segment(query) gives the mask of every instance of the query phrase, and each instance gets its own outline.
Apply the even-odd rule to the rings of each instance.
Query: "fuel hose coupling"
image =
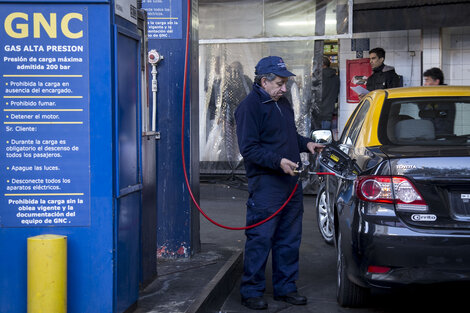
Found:
[[[303,181],[308,180],[311,175],[324,176],[329,175],[336,176],[336,174],[332,172],[321,172],[311,171],[309,170],[310,162],[306,160],[302,162],[300,166],[299,167],[299,163],[297,163],[298,167],[292,171],[299,176],[298,181]]]

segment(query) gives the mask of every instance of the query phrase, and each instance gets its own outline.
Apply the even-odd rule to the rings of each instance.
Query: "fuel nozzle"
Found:
[[[307,160],[301,162],[297,162],[297,165],[298,167],[292,171],[297,175],[299,175],[301,176],[308,171],[308,167],[310,164],[311,163]]]

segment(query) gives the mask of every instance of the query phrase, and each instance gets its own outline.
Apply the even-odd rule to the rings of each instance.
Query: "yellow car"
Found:
[[[320,157],[319,164],[336,175],[319,189],[317,204],[320,231],[327,241],[334,241],[337,249],[338,286],[337,299],[342,306],[358,306],[363,305],[370,288],[385,288],[414,284],[460,281],[470,281],[470,190],[470,87],[438,86],[388,89],[370,92],[358,105],[350,117],[338,142],[333,142],[326,147]],[[311,137],[318,141],[331,141],[331,133],[323,131],[314,131]]]

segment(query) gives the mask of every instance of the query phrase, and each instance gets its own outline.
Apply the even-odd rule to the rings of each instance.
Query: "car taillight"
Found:
[[[372,273],[376,273],[381,274],[389,272],[392,269],[389,267],[379,266],[369,265],[367,271],[367,272]]]
[[[359,198],[365,201],[384,203],[394,203],[397,210],[408,211],[418,211],[422,212],[427,211],[427,207],[426,203],[421,196],[410,180],[404,177],[376,176],[360,176],[356,182],[356,192]]]

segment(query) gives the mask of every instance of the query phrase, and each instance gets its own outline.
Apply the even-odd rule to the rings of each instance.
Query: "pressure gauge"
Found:
[[[150,64],[154,64],[158,63],[162,58],[163,60],[163,56],[160,55],[157,51],[153,49],[148,52],[148,61]]]

